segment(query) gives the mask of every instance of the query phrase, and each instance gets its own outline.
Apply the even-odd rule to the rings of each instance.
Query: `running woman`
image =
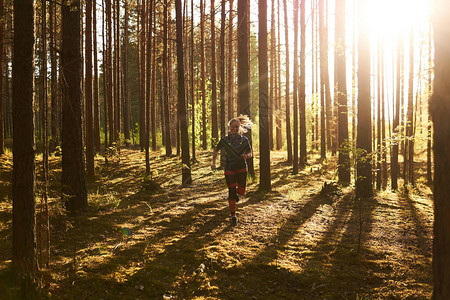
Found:
[[[246,182],[247,178],[247,159],[252,158],[252,150],[248,138],[242,135],[251,127],[252,123],[247,116],[240,115],[239,117],[231,119],[228,123],[228,135],[222,138],[213,150],[213,156],[211,168],[216,170],[216,160],[218,155],[218,151],[225,150],[225,154],[226,160],[224,169],[226,182],[228,186],[229,192],[228,199],[232,226],[237,226],[236,205],[239,200],[239,195],[245,195]]]

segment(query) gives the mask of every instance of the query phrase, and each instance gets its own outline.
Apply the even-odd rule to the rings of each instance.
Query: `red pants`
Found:
[[[247,176],[247,170],[245,167],[244,169],[234,170],[226,170],[225,173],[225,178],[228,186],[229,192],[229,199],[234,199],[237,203],[239,200],[238,194],[243,195],[245,195],[246,182]]]

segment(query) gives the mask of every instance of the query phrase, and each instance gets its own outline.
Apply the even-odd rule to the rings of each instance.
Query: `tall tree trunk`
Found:
[[[92,17],[93,23],[93,65],[94,69],[93,88],[93,101],[94,109],[93,107],[94,118],[93,116],[94,122],[94,138],[95,152],[101,152],[100,125],[100,120],[99,97],[98,75],[97,42],[97,22],[96,5],[96,1],[93,1],[92,6],[93,13]]]
[[[226,131],[225,122],[226,124],[225,116],[226,108],[225,104],[226,102],[225,95],[226,95],[225,91],[226,87],[225,80],[225,24],[226,19],[225,4],[225,0],[221,0],[221,23],[220,46],[220,128],[221,136],[226,136]]]
[[[0,155],[4,154],[4,112],[3,108],[4,98],[3,80],[4,50],[4,35],[5,27],[4,23],[5,18],[4,13],[4,4],[3,0],[0,0]]]
[[[268,59],[267,55],[268,51],[267,46],[267,4],[266,0],[258,0],[259,10],[259,31],[258,40],[259,48],[258,52],[259,70],[259,123],[260,145],[260,184],[259,189],[262,191],[271,191],[270,159],[270,150],[268,126],[269,119],[268,114]]]
[[[104,141],[104,145],[105,153],[109,144],[108,117],[109,111],[108,113],[108,108],[109,104],[108,97],[109,92],[108,91],[108,72],[107,68],[108,54],[107,50],[106,29],[105,23],[106,7],[105,9],[106,4],[106,0],[103,0],[102,3],[102,40],[103,62],[102,68],[103,76],[103,95],[104,117],[104,134],[105,138]],[[107,158],[105,155],[105,159],[107,162]]]
[[[155,151],[157,150],[157,145],[156,126],[157,122],[156,109],[156,68],[157,68],[156,61],[157,50],[156,43],[156,38],[154,38],[153,41],[153,46],[152,51],[153,49],[152,62],[152,76],[151,103],[151,133],[152,141],[152,150]],[[153,27],[156,31],[156,2],[153,3],[154,7],[155,15],[153,18]]]
[[[270,25],[271,23],[270,32],[270,63],[269,68],[270,68],[269,91],[269,137],[270,149],[274,149],[273,127],[274,111],[274,98],[275,98],[274,94],[276,87],[275,88],[276,83],[274,83],[276,71],[275,72],[276,67],[275,58],[275,20],[275,0],[271,0],[271,18]]]
[[[12,103],[13,129],[13,166],[12,187],[13,213],[12,262],[18,273],[33,274],[37,268],[36,255],[35,222],[35,154],[34,131],[33,103],[34,99],[34,24],[34,0],[14,0],[14,26],[16,34],[14,34],[13,77],[13,99]]]
[[[345,185],[350,184],[350,163],[349,154],[348,139],[348,116],[347,101],[346,58],[345,51],[346,47],[345,30],[345,14],[346,0],[336,0],[336,16],[335,23],[336,21],[335,61],[336,87],[338,107],[338,142],[339,146],[338,167],[338,174],[339,182]]]
[[[280,151],[283,145],[282,138],[282,116],[281,95],[282,91],[281,84],[281,38],[280,29],[281,31],[280,21],[280,0],[277,0],[277,42],[276,46],[277,64],[277,82],[276,111],[277,115],[276,122],[276,149]]]
[[[218,131],[217,108],[217,93],[216,70],[216,54],[215,49],[216,51],[215,32],[215,1],[211,0],[211,58],[212,56],[211,63],[211,82],[212,86],[211,87],[212,91],[211,91],[212,125],[212,136],[213,144],[217,143],[219,139],[218,138]]]
[[[238,0],[238,25],[237,29],[238,43],[238,90],[239,114],[246,115],[251,119],[250,100],[249,68],[248,49],[248,38],[247,25],[248,21],[247,10],[247,0]],[[250,176],[254,177],[253,159],[251,157],[248,162],[248,171]],[[249,130],[245,135],[249,140],[252,145],[252,139],[251,130]]]
[[[306,92],[305,88],[306,74],[306,36],[306,31],[305,4],[306,0],[301,0],[300,5],[300,13],[301,33],[300,56],[300,74],[299,101],[299,110],[300,114],[299,118],[300,126],[300,154],[299,159],[300,167],[303,168],[306,166],[307,160],[306,133]]]
[[[314,45],[315,49],[314,51],[315,57],[314,64],[316,77],[314,82],[315,86],[316,96],[316,108],[314,116],[315,120],[315,133],[316,149],[318,148],[319,142],[319,131],[322,130],[322,126],[319,130],[319,115],[323,108],[319,108],[319,102],[322,106],[321,99],[321,95],[322,95],[321,91],[322,89],[320,83],[320,74],[319,69],[320,71],[319,56],[320,51],[319,42],[319,35],[318,37],[319,32],[318,27],[319,29],[319,22],[317,21],[319,16],[318,9],[318,0],[314,0],[315,25],[314,31],[315,41]],[[321,147],[321,157],[325,159],[325,147]],[[325,145],[325,140],[323,140],[323,144]],[[322,138],[320,142],[322,145]],[[320,124],[322,124],[322,121],[320,121]]]
[[[207,149],[207,131],[206,127],[207,123],[206,112],[206,90],[205,86],[206,82],[206,74],[205,70],[206,66],[205,55],[204,27],[205,20],[204,11],[204,0],[200,0],[200,17],[201,43],[200,47],[201,55],[201,83],[202,105],[202,135],[201,133],[202,141],[202,149],[205,150]]]
[[[41,72],[41,78],[42,76],[41,85],[42,105],[43,109],[42,114],[42,180],[42,197],[41,204],[37,226],[37,235],[38,255],[39,264],[43,266],[49,266],[50,240],[48,205],[48,171],[49,165],[48,158],[49,152],[47,123],[48,125],[48,99],[47,76],[47,4],[44,0],[42,4],[42,27],[41,31],[42,35],[41,42],[42,57]]]
[[[299,10],[298,0],[294,0],[294,9],[293,7],[294,13],[294,60],[293,81],[294,79],[293,88],[293,138],[294,142],[293,149],[293,174],[298,174],[298,8]]]
[[[192,131],[191,129],[192,137],[192,161],[194,162],[196,161],[195,144],[196,137],[195,136],[195,109],[194,86],[194,0],[191,0],[191,40],[190,38],[191,46],[191,60],[190,58],[191,64],[191,115],[191,121]],[[224,107],[221,108],[224,109]],[[226,0],[221,0],[224,1]]]
[[[325,103],[325,96],[326,92],[325,81],[325,61],[327,60],[325,40],[325,35],[324,12],[324,0],[319,0],[319,37],[320,41],[319,45],[320,59],[320,96],[321,108],[320,112],[321,126],[321,159],[326,159],[326,149],[329,148],[327,141],[327,132],[329,128],[328,123],[329,115],[326,116],[327,120],[326,122],[325,117],[325,112],[326,108]]]
[[[325,22],[326,22],[325,18],[327,17],[325,13],[324,0],[319,0],[319,25],[320,47],[320,67],[321,81],[322,93],[325,98],[325,112],[326,116],[325,121],[325,132],[322,133],[322,135],[326,134],[326,148],[331,150],[332,139],[331,135],[332,127],[331,129],[332,115],[331,99],[329,79],[328,64],[328,36],[327,38],[328,31]]]
[[[391,162],[391,187],[394,191],[398,189],[398,184],[397,180],[399,171],[398,169],[399,165],[398,163],[399,145],[399,120],[401,111],[400,110],[401,86],[401,63],[402,65],[401,59],[403,51],[403,39],[399,35],[397,43],[397,63],[396,68],[397,70],[396,87],[395,108],[393,122],[393,136],[394,134]]]
[[[414,103],[414,67],[414,50],[413,31],[414,30],[410,29],[410,37],[409,41],[410,45],[409,64],[409,72],[408,95],[407,122],[406,125],[406,148],[405,152],[408,154],[404,157],[405,165],[407,170],[406,175],[404,179],[405,185],[409,183],[414,186],[414,174],[412,166],[413,166],[414,150],[414,134],[413,127],[414,119],[413,121]]]
[[[164,0],[163,15],[163,103],[164,107],[165,137],[165,142],[166,156],[171,156],[172,154],[171,136],[170,129],[170,122],[169,99],[169,87],[168,82],[169,78],[168,73],[168,25],[169,27],[168,20],[168,0]]]
[[[48,149],[52,152],[55,148],[58,143],[58,90],[57,64],[56,47],[56,40],[55,38],[57,25],[56,10],[56,4],[51,2],[49,4],[49,22],[50,44],[50,60],[51,68],[50,75],[51,73],[50,89],[51,95],[50,101],[51,111],[50,116],[51,142]]]
[[[180,120],[181,138],[182,169],[182,183],[183,185],[192,183],[190,163],[189,146],[189,137],[187,128],[188,128],[186,109],[185,96],[185,89],[183,53],[182,26],[181,0],[176,0],[175,4],[176,10],[176,26],[177,54],[178,76],[178,116]]]
[[[448,29],[450,25],[450,2],[441,0],[435,0],[435,9],[433,18],[434,40],[435,56],[434,61],[435,71],[433,94],[430,101],[430,109],[433,122],[434,132],[434,144],[433,148],[435,161],[434,166],[434,231],[433,258],[433,280],[434,286],[432,299],[450,299],[450,262],[449,258],[450,240],[450,137],[450,97],[450,84],[448,75],[450,71],[450,47],[448,37]]]
[[[106,8],[106,87],[107,111],[107,115],[109,135],[109,145],[111,145],[114,140],[115,133],[114,132],[114,122],[113,99],[113,88],[112,55],[112,42],[113,32],[112,25],[111,4],[111,0],[105,0]]]
[[[121,112],[120,85],[119,75],[120,71],[120,31],[119,27],[120,11],[120,5],[119,0],[114,0],[114,15],[114,29],[115,27],[114,36],[114,60],[113,64],[114,96],[114,138],[116,142],[120,143],[121,122],[120,121]]]
[[[145,110],[146,114],[145,118],[146,122],[145,140],[145,152],[146,170],[146,174],[150,176],[150,140],[150,136],[151,124],[150,119],[151,115],[150,111],[151,101],[151,75],[151,55],[152,51],[151,47],[152,43],[152,32],[154,4],[155,3],[153,0],[149,0],[147,4],[148,6],[147,22],[146,26],[147,30],[146,39],[146,75],[147,73],[146,87]]]
[[[233,4],[233,0],[229,0],[229,12],[230,16],[229,20],[228,33],[229,36],[228,41],[228,69],[227,67],[228,73],[228,94],[227,98],[228,106],[228,111],[227,116],[230,121],[234,116],[233,89],[234,83],[233,56]]]
[[[356,196],[359,198],[371,197],[373,195],[372,184],[372,172],[371,167],[372,163],[371,158],[372,147],[371,143],[372,139],[371,135],[371,108],[370,85],[370,45],[369,32],[367,22],[367,5],[368,1],[360,1],[358,10],[359,16],[358,45],[358,115],[357,130],[357,148],[361,153],[357,160]]]
[[[315,124],[315,111],[317,110],[316,99],[317,99],[316,92],[316,88],[315,84],[317,75],[315,72],[316,42],[315,35],[316,18],[315,17],[316,15],[315,0],[311,0],[311,120],[310,118],[311,126],[311,149],[316,151],[316,146],[315,133],[317,124]]]
[[[388,175],[387,162],[387,153],[386,130],[386,119],[385,90],[385,71],[384,66],[385,68],[384,49],[384,43],[382,39],[381,44],[381,51],[380,55],[381,65],[381,105],[382,103],[381,110],[382,115],[381,117],[382,121],[381,122],[381,127],[382,149],[382,189],[385,190],[387,186]]]
[[[376,129],[377,129],[376,133],[377,138],[376,145],[377,149],[376,150],[376,189],[381,191],[382,181],[381,155],[382,153],[381,130],[381,97],[382,99],[381,92],[381,50],[382,52],[381,43],[381,37],[378,40],[378,49],[376,57],[377,74],[376,78],[377,82],[377,93],[376,91],[377,99],[376,108],[377,114],[377,122]]]
[[[144,90],[145,82],[145,20],[145,15],[146,17],[145,8],[145,0],[142,0],[140,7],[140,20],[138,17],[138,29],[140,23],[140,32],[138,40],[139,45],[138,46],[138,57],[139,65],[138,64],[139,79],[139,129],[140,145],[141,151],[144,151],[145,145],[145,134],[146,130],[145,125],[146,124],[145,119],[145,88]]]
[[[123,129],[126,147],[130,145],[130,124],[131,126],[130,117],[130,106],[128,86],[128,41],[129,37],[128,30],[128,25],[129,19],[128,8],[129,4],[128,0],[125,0],[124,7],[124,24],[123,53],[122,61],[123,79]]]
[[[431,160],[432,148],[432,129],[431,122],[428,117],[427,134],[427,182],[430,186],[432,183],[432,164]],[[429,93],[427,94],[431,95],[432,89],[432,71],[433,67],[432,63],[433,49],[433,40],[432,42],[433,37],[431,25],[430,23],[429,36],[429,40],[428,63],[428,89]]]
[[[289,32],[287,6],[287,0],[283,0],[284,12],[285,34],[285,42],[286,40],[285,46],[286,58],[285,62],[286,70],[286,81],[285,79],[286,85],[285,90],[286,90],[285,94],[286,100],[286,129],[287,151],[287,159],[288,163],[292,163],[292,139],[291,134],[290,97],[290,74],[289,43]]]
[[[95,166],[94,159],[95,153],[94,149],[93,120],[93,112],[92,89],[92,0],[86,0],[86,9],[85,52],[85,61],[86,65],[85,76],[85,130],[86,138],[85,142],[86,148],[86,168],[88,176],[93,176],[95,172]]]
[[[83,153],[83,149],[81,115],[81,62],[80,35],[80,2],[77,0],[66,0],[62,8],[62,36],[63,40],[62,49],[62,63],[63,75],[65,79],[63,88],[64,90],[62,140],[62,191],[67,210],[71,212],[80,211],[85,211],[87,208],[87,195],[85,177],[85,165]]]

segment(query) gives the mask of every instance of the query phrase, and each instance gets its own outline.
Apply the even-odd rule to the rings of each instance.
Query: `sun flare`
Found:
[[[430,0],[370,0],[368,4],[369,18],[370,26],[372,33],[379,35],[385,35],[404,34],[410,30],[418,27],[429,21],[430,4]]]

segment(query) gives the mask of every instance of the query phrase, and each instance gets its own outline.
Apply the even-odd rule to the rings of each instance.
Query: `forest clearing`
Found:
[[[239,225],[230,227],[226,200],[227,192],[222,171],[212,172],[210,168],[211,151],[203,151],[198,153],[198,162],[192,166],[193,185],[182,188],[179,157],[166,157],[157,152],[151,152],[152,170],[159,188],[145,184],[145,154],[136,150],[121,149],[120,154],[107,164],[101,156],[96,156],[96,175],[88,185],[88,212],[80,215],[67,214],[59,194],[49,194],[51,245],[50,266],[40,270],[36,276],[40,285],[36,293],[44,299],[430,299],[432,290],[431,263],[433,208],[430,190],[419,177],[417,187],[409,193],[381,191],[372,199],[355,200],[353,185],[345,188],[336,184],[336,156],[320,163],[318,157],[311,156],[311,165],[293,176],[283,151],[272,151],[272,192],[259,193],[257,181],[250,180],[247,196],[238,203]],[[20,288],[14,285],[9,275],[12,235],[10,186],[12,158],[10,154],[1,156],[0,194],[0,299],[20,299]],[[61,175],[60,158],[51,156],[49,173],[50,191],[58,190]],[[36,195],[38,212],[40,205],[39,190]],[[37,187],[41,175],[37,172]]]

